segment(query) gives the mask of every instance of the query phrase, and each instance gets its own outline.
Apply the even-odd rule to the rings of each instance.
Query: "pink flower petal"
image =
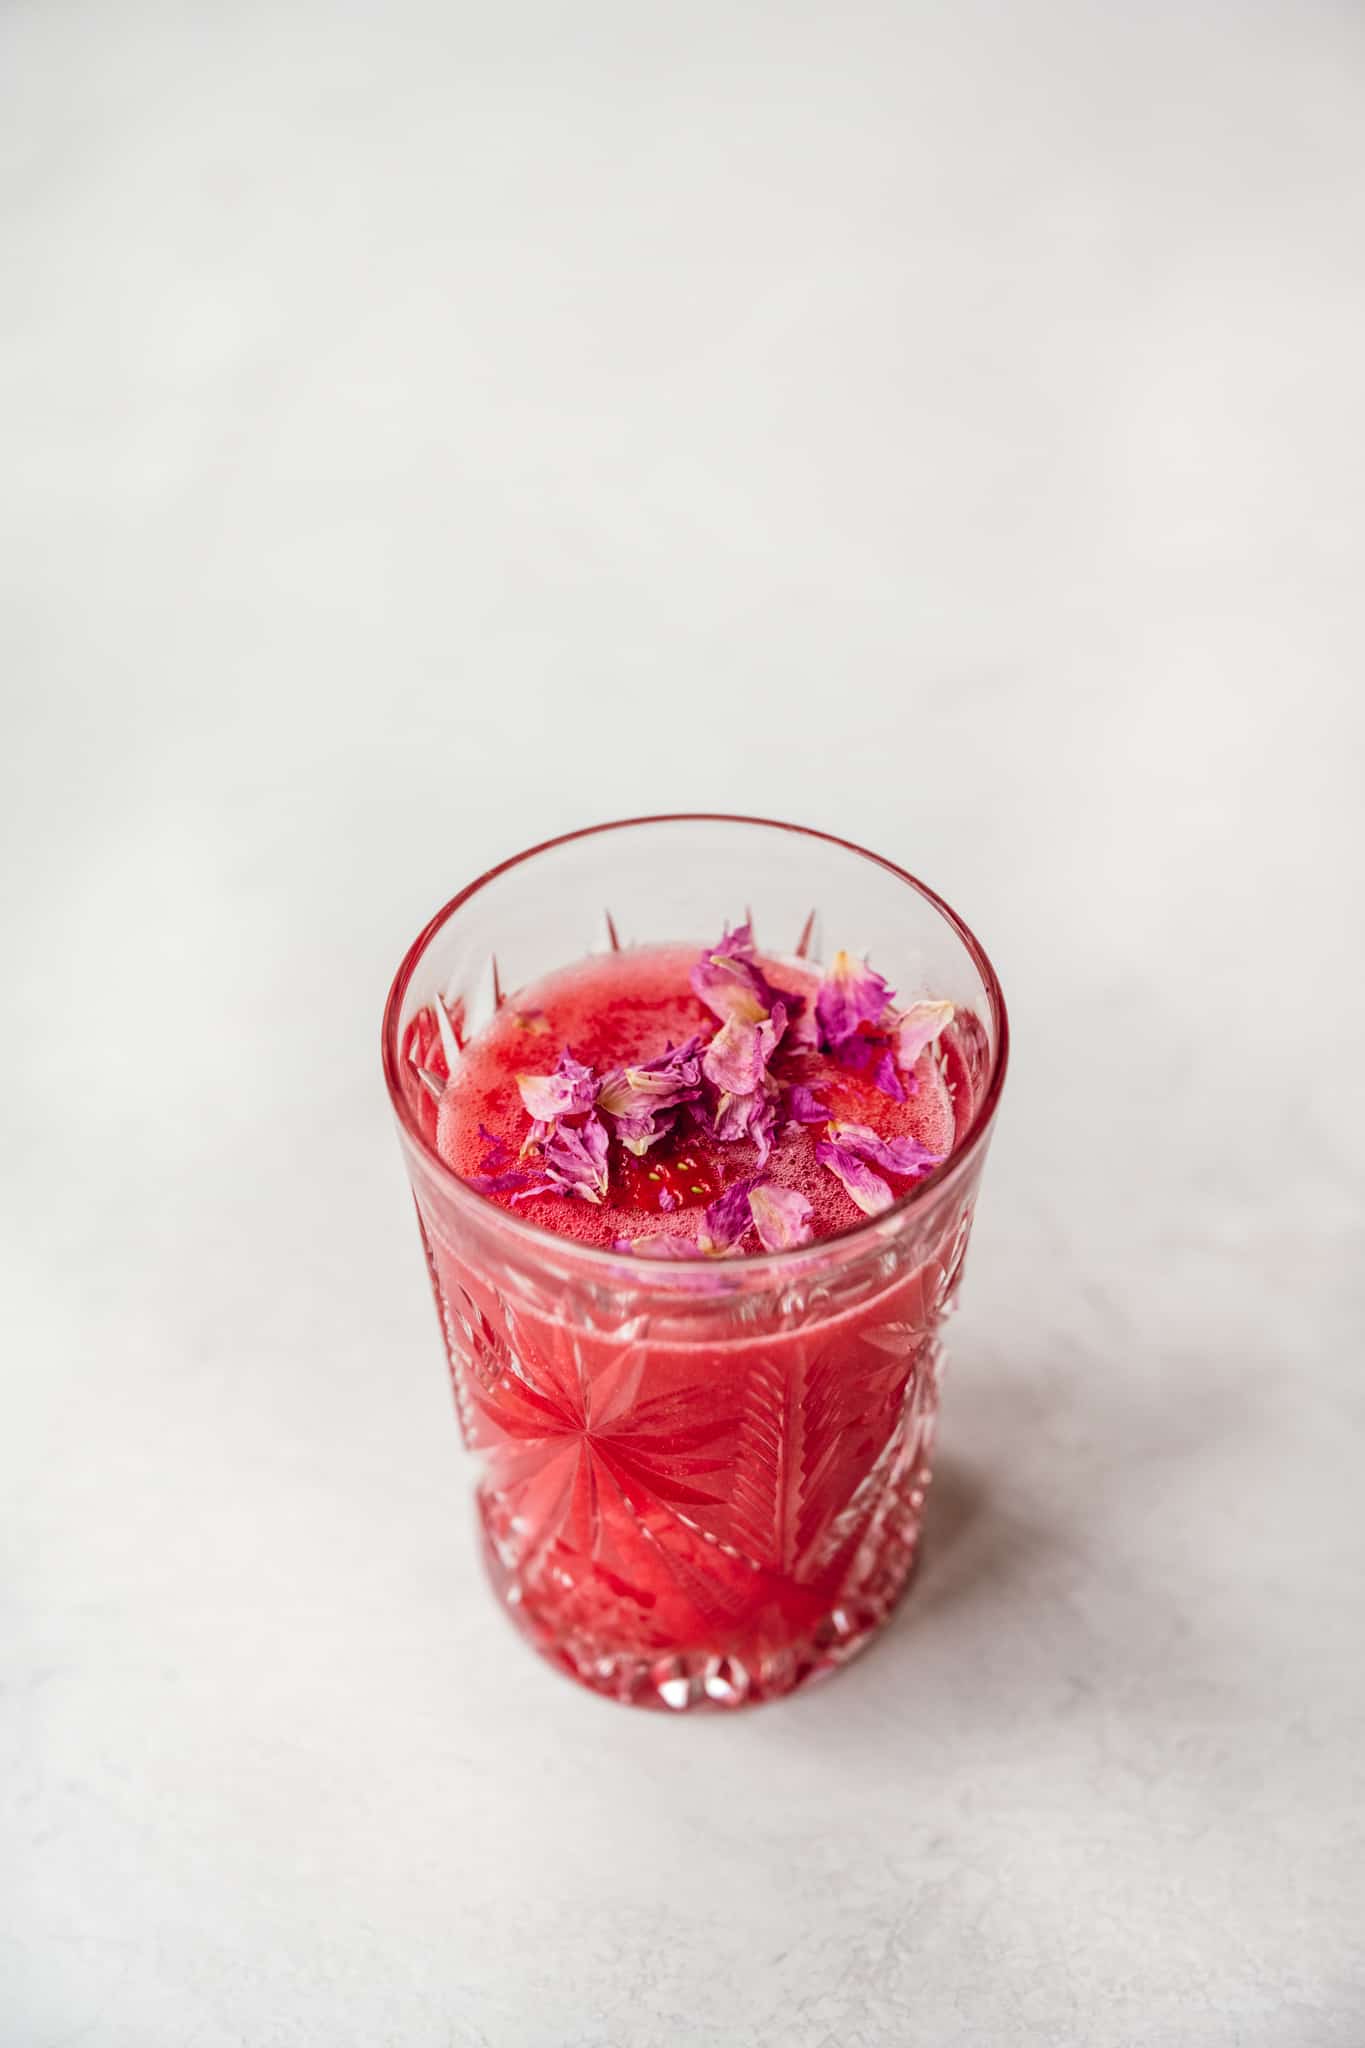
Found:
[[[813,1003],[802,997],[787,997],[788,1026],[783,1043],[785,1051],[801,1051],[814,1052],[820,1050],[820,1033]]]
[[[813,1236],[811,1203],[799,1191],[776,1187],[766,1182],[750,1189],[749,1205],[761,1244],[768,1251],[785,1250],[809,1243]]]
[[[901,1015],[897,1027],[897,1048],[899,1063],[905,1069],[911,1068],[928,1045],[934,1041],[952,1020],[954,1013],[953,1003],[944,1001],[918,1002]]]
[[[939,1163],[942,1156],[930,1150],[908,1135],[884,1140],[872,1127],[835,1120],[828,1127],[830,1139],[850,1154],[895,1175],[906,1177],[921,1175]]]
[[[691,971],[690,981],[693,991],[723,1024],[734,1018],[754,1024],[772,1013],[780,1000],[793,1007],[799,1001],[768,982],[758,964],[750,924],[746,922],[724,938],[718,946],[704,951]]]
[[[872,1068],[885,1045],[885,1041],[877,1037],[859,1032],[854,1033],[830,1047],[831,1053],[839,1065],[848,1071],[865,1074]]]
[[[760,988],[754,982],[762,980],[756,969],[741,961],[719,962],[712,958],[703,960],[693,967],[690,978],[692,988],[702,1002],[722,1023],[735,1019],[754,1024],[768,1013]]]
[[[507,1139],[491,1131],[481,1120],[478,1125],[479,1136],[484,1142],[486,1150],[479,1166],[484,1173],[495,1173],[504,1169],[509,1163],[511,1155]]]
[[[718,1142],[727,1143],[748,1140],[758,1147],[758,1165],[764,1165],[771,1152],[777,1122],[778,1096],[776,1089],[769,1093],[770,1084],[743,1095],[722,1095],[719,1099],[710,1133]]]
[[[727,1252],[738,1244],[753,1220],[749,1204],[749,1194],[757,1182],[752,1177],[731,1183],[705,1210],[696,1238],[702,1252],[709,1255]]]
[[[523,1171],[512,1169],[493,1173],[482,1173],[468,1177],[468,1184],[477,1192],[486,1195],[515,1190],[530,1190],[530,1176]]]
[[[643,1157],[653,1145],[671,1134],[675,1125],[675,1117],[667,1111],[637,1116],[618,1116],[613,1119],[614,1136],[634,1157]]]
[[[757,1162],[759,1166],[765,1165],[772,1152],[778,1114],[778,1096],[775,1092],[756,1094],[750,1100],[747,1120],[749,1137],[757,1148]]]
[[[821,984],[816,1000],[816,1017],[825,1042],[833,1048],[854,1035],[861,1023],[878,1024],[890,1006],[895,991],[865,963],[842,950],[836,953],[829,973]]]
[[[555,1072],[549,1075],[518,1074],[516,1078],[518,1090],[525,1108],[536,1122],[549,1123],[560,1117],[582,1113],[592,1109],[596,1097],[597,1083],[591,1069],[578,1062],[567,1048],[562,1051]]]
[[[596,1106],[614,1116],[640,1116],[671,1107],[695,1096],[700,1090],[701,1070],[699,1056],[704,1040],[699,1035],[653,1060],[613,1070],[601,1083]]]
[[[902,1101],[906,1099],[907,1092],[890,1050],[886,1049],[881,1054],[876,1064],[873,1079],[879,1090],[894,1100]]]
[[[747,1095],[760,1085],[765,1069],[765,1059],[761,1034],[766,1018],[761,1022],[745,1021],[733,1015],[716,1034],[702,1056],[702,1069],[708,1081],[723,1094]]]
[[[597,1204],[605,1198],[608,1184],[608,1135],[605,1127],[594,1114],[580,1128],[560,1124],[540,1147],[541,1164],[550,1182],[567,1193]]]
[[[890,1186],[871,1170],[869,1166],[852,1151],[832,1140],[824,1139],[815,1144],[815,1158],[838,1178],[855,1204],[866,1215],[873,1216],[889,1208],[895,1199]]]
[[[825,1121],[829,1111],[818,1099],[809,1084],[796,1082],[788,1090],[785,1107],[788,1120],[800,1124],[811,1124]]]

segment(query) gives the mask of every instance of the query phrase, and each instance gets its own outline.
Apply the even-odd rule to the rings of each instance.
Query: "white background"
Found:
[[[0,16],[4,1413],[0,1437],[0,2039],[6,2048],[674,2048],[959,2048],[1360,2048],[1362,1985],[1361,683],[1365,652],[1365,17],[1351,4],[817,6],[12,4]],[[907,863],[956,901],[992,950],[1012,1000],[1017,1047],[958,1324],[924,1570],[885,1643],[836,1682],[759,1715],[679,1723],[611,1709],[533,1663],[484,1594],[441,1355],[377,1060],[378,1013],[392,967],[428,912],[492,859],[573,823],[665,806],[755,809],[847,832]]]

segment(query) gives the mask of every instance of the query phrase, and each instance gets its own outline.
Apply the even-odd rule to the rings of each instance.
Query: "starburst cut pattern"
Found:
[[[465,1441],[481,1458],[480,1508],[492,1569],[509,1607],[540,1646],[599,1689],[677,1707],[769,1697],[853,1654],[890,1610],[912,1568],[927,1480],[940,1370],[936,1327],[951,1303],[970,1226],[970,1203],[945,1220],[936,1246],[879,1298],[883,1312],[843,1317],[821,1286],[784,1295],[771,1337],[736,1344],[732,1358],[705,1346],[669,1343],[641,1314],[570,1327],[549,1292],[514,1302],[473,1275],[424,1223],[423,1233]]]

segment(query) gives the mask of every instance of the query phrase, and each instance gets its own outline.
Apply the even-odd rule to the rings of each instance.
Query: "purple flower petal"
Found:
[[[949,1002],[923,1001],[912,1006],[898,1019],[897,1030],[899,1062],[903,1068],[911,1068],[927,1046],[935,1040],[952,1020],[955,1006]]]
[[[890,1006],[895,991],[865,963],[842,950],[836,954],[829,973],[822,982],[816,1000],[816,1016],[824,1040],[832,1048],[854,1035],[862,1022],[877,1026]]]
[[[537,1123],[549,1123],[560,1117],[583,1113],[593,1108],[597,1090],[597,1082],[591,1068],[583,1066],[566,1047],[561,1053],[554,1073],[547,1075],[517,1074],[516,1081],[523,1105]]]
[[[778,1094],[774,1092],[755,1095],[750,1101],[748,1116],[748,1136],[757,1148],[757,1162],[759,1166],[765,1165],[772,1152],[778,1117]]]
[[[738,1244],[753,1220],[749,1204],[749,1194],[757,1182],[754,1176],[733,1183],[705,1209],[696,1240],[702,1252],[711,1255],[728,1251]]]
[[[716,1106],[713,1121],[707,1128],[710,1134],[720,1143],[738,1142],[749,1137],[749,1119],[756,1098],[751,1095],[739,1096],[723,1095]]]
[[[888,1172],[903,1177],[920,1175],[939,1163],[943,1155],[933,1152],[908,1135],[884,1140],[872,1127],[834,1120],[828,1127],[830,1138],[847,1152]]]
[[[702,1002],[722,1023],[735,1019],[750,1023],[755,1023],[769,1012],[763,996],[762,977],[758,970],[742,960],[722,963],[710,956],[694,965],[690,978],[692,988]]]
[[[528,1188],[530,1177],[525,1172],[514,1169],[505,1171],[481,1173],[468,1178],[468,1184],[478,1192],[486,1195]]]
[[[903,1102],[906,1098],[906,1089],[890,1050],[886,1049],[881,1054],[874,1071],[874,1081],[879,1090],[895,1100]]]
[[[771,1095],[766,1087],[740,1096],[724,1095],[720,1097],[710,1134],[719,1142],[751,1141],[758,1147],[758,1165],[764,1165],[771,1152],[777,1121],[778,1095],[775,1089]]]
[[[769,983],[757,964],[750,926],[746,923],[701,957],[691,973],[692,989],[720,1020],[720,1025],[701,1055],[701,1075],[715,1099],[709,1103],[711,1135],[725,1143],[748,1138],[757,1146],[760,1165],[770,1155],[776,1121],[776,1089],[766,1071],[793,1015],[803,1007],[803,998],[786,994]],[[704,1125],[703,1112],[694,1105],[692,1114]]]
[[[715,1035],[702,1057],[702,1069],[708,1081],[723,1094],[747,1095],[760,1085],[765,1068],[765,1059],[761,1034],[766,1018],[759,1022],[743,1020],[733,1015]]]
[[[818,1099],[810,1086],[802,1082],[795,1082],[789,1088],[786,1100],[786,1114],[789,1121],[801,1124],[811,1124],[825,1121],[829,1111]]]
[[[829,1139],[817,1141],[815,1148],[815,1159],[834,1173],[858,1208],[871,1217],[892,1206],[895,1198],[889,1185],[871,1170],[869,1166],[853,1152],[842,1145]]]
[[[485,1152],[480,1164],[483,1175],[500,1173],[507,1166],[511,1156],[508,1141],[503,1137],[490,1131],[481,1120],[478,1125],[478,1132],[485,1145]]]
[[[831,1049],[832,1058],[845,1070],[869,1077],[881,1091],[896,1100],[905,1100],[909,1094],[918,1092],[917,1084],[911,1075],[908,1086],[885,1037],[857,1032]]]
[[[784,1051],[799,1052],[817,1052],[820,1048],[820,1032],[813,1003],[800,996],[785,997],[788,1011],[788,1027],[783,1040]]]
[[[769,1251],[785,1250],[809,1243],[812,1239],[811,1204],[799,1191],[776,1187],[766,1182],[750,1188],[749,1206],[762,1246]]]
[[[671,1112],[631,1116],[618,1116],[613,1119],[614,1135],[633,1156],[642,1158],[653,1145],[672,1133],[676,1120]]]
[[[786,1005],[779,1000],[772,1015],[754,1024],[745,1024],[741,1018],[733,1018],[722,1025],[702,1055],[702,1072],[722,1096],[749,1096],[767,1078],[767,1061],[773,1057],[786,1026]]]
[[[651,1061],[611,1071],[602,1082],[597,1097],[597,1108],[616,1119],[643,1119],[697,1097],[701,1088],[700,1035]]]
[[[608,1184],[608,1136],[605,1125],[593,1114],[579,1127],[559,1125],[540,1147],[541,1163],[549,1181],[564,1191],[596,1204],[604,1200]]]
[[[723,939],[718,946],[704,950],[691,971],[690,984],[695,994],[723,1024],[734,1018],[754,1024],[773,1013],[779,1001],[793,1009],[799,1000],[769,983],[758,964],[750,926],[747,921]]]
[[[875,1037],[856,1032],[830,1048],[832,1055],[839,1065],[848,1071],[866,1075],[877,1060],[885,1042]]]

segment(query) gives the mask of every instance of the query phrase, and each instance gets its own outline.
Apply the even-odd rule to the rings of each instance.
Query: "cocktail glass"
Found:
[[[944,901],[894,864],[825,833],[768,821],[702,814],[630,820],[569,834],[504,862],[454,896],[415,941],[396,975],[383,1019],[383,1054],[465,1442],[479,1462],[477,1501],[489,1577],[508,1612],[542,1654],[587,1686],[621,1701],[673,1709],[728,1708],[775,1698],[850,1659],[885,1623],[913,1572],[929,1479],[942,1365],[940,1328],[955,1299],[1007,1057],[1007,1017],[997,978],[977,940]],[[883,1214],[811,1247],[751,1257],[664,1263],[590,1247],[536,1227],[471,1190],[435,1153],[432,1108],[404,1053],[408,1022],[439,998],[452,1052],[485,1024],[506,995],[596,950],[683,940],[701,946],[747,912],[764,955],[821,961],[825,940],[869,958],[906,1004],[920,996],[950,997],[959,1014],[942,1041],[943,1068],[961,1111],[954,1153]]]

